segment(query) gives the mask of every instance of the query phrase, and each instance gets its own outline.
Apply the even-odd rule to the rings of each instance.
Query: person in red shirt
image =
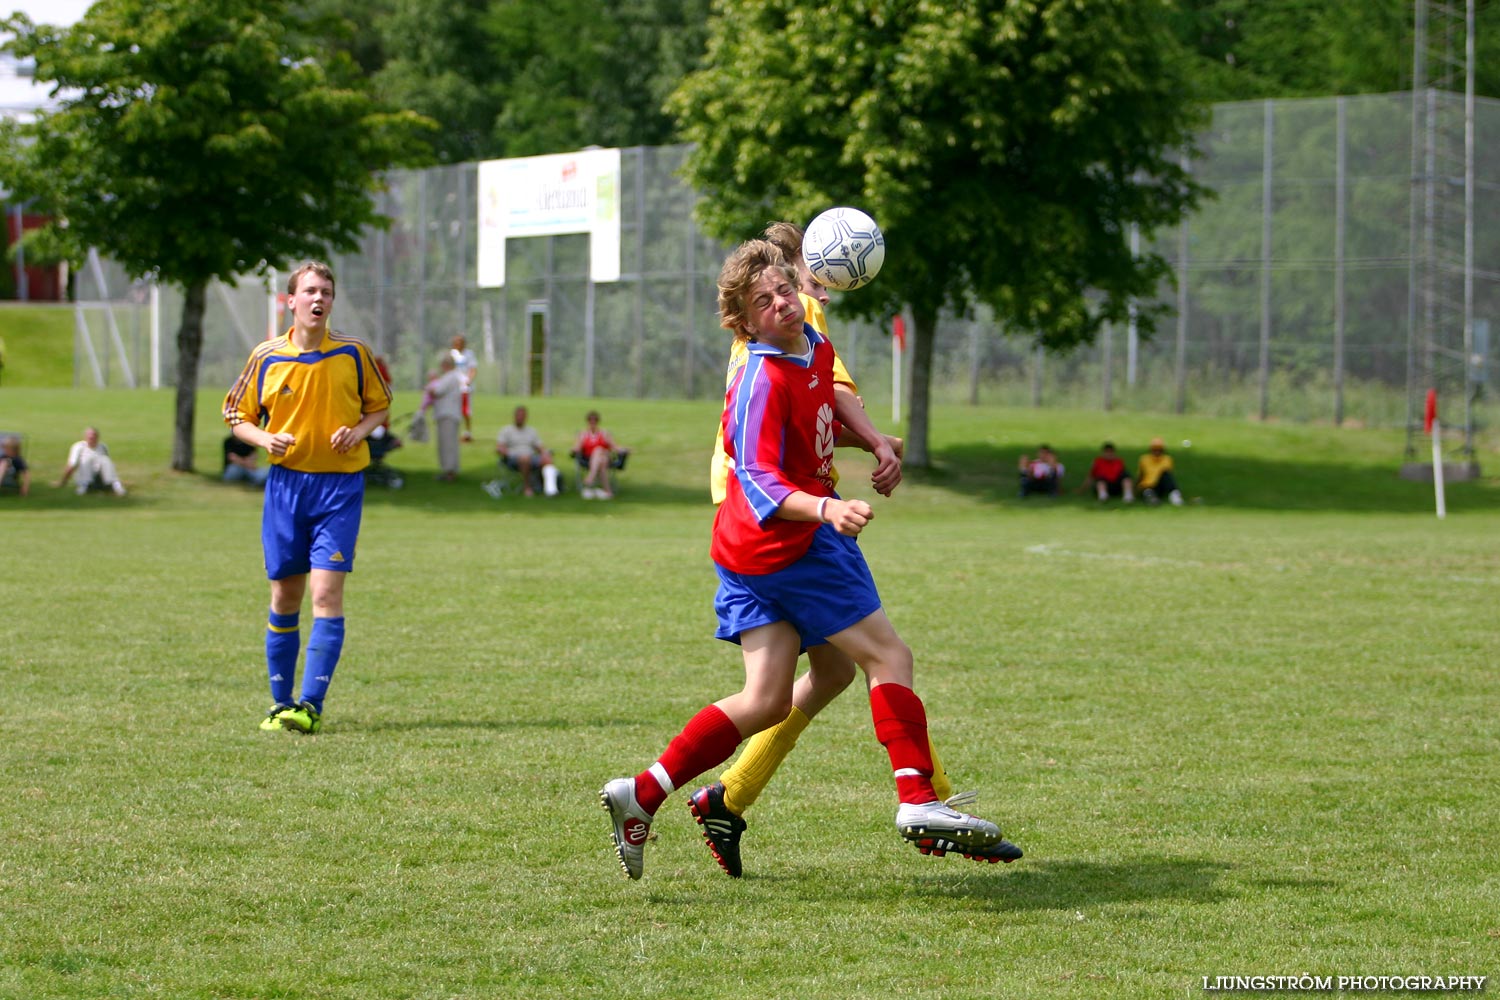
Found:
[[[1100,454],[1093,460],[1085,487],[1093,489],[1098,500],[1103,503],[1112,497],[1121,498],[1126,504],[1134,501],[1133,481],[1123,460],[1117,455],[1114,445],[1110,442],[1105,442],[1102,446]]]
[[[621,452],[609,432],[600,426],[600,413],[591,409],[586,415],[586,427],[578,436],[573,451],[586,470],[581,489],[581,496],[585,499],[609,500],[613,498],[610,477],[610,471],[616,454]]]
[[[721,324],[747,343],[750,359],[728,388],[723,419],[725,444],[736,470],[714,520],[711,553],[719,576],[717,637],[741,645],[746,675],[743,689],[700,710],[652,764],[634,777],[611,778],[600,791],[601,806],[610,814],[616,855],[628,878],[642,877],[644,848],[654,816],[671,792],[727,760],[744,739],[784,720],[790,710],[799,651],[828,641],[845,652],[867,673],[875,735],[888,752],[898,793],[897,830],[909,841],[940,838],[960,846],[988,847],[1004,840],[996,824],[954,809],[935,795],[924,705],[913,689],[913,656],[886,616],[856,538],[875,516],[867,501],[837,497],[830,476],[834,444],[841,429],[836,419],[831,344],[805,321],[795,270],[773,243],[754,239],[740,246],[727,260],[718,279]]]

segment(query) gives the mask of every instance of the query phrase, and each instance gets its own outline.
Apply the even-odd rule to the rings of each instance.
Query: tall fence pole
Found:
[[[1472,462],[1474,429],[1473,399],[1477,381],[1474,377],[1475,361],[1474,338],[1474,156],[1475,52],[1475,0],[1466,0],[1466,44],[1464,166],[1464,237],[1463,286],[1463,361],[1464,437],[1463,452],[1466,459]]]
[[[1341,96],[1336,99],[1335,216],[1335,260],[1333,305],[1334,313],[1333,379],[1334,383],[1334,424],[1341,427],[1344,417],[1344,387],[1345,367],[1344,350],[1345,328],[1345,255],[1347,143],[1346,98]]]
[[[1174,412],[1180,414],[1186,411],[1186,353],[1189,299],[1188,292],[1188,274],[1190,223],[1188,215],[1184,215],[1180,223],[1178,236],[1177,299],[1177,333],[1174,366],[1175,387],[1174,392]],[[1181,156],[1180,163],[1184,171],[1191,170],[1191,162],[1185,151]]]
[[[1263,131],[1261,258],[1258,363],[1258,418],[1264,422],[1269,417],[1269,349],[1271,325],[1271,295],[1273,219],[1274,100],[1266,100],[1264,106]]]

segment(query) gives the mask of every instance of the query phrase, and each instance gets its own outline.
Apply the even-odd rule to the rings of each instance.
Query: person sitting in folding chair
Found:
[[[590,411],[586,416],[586,427],[580,433],[571,453],[584,474],[581,483],[581,494],[584,499],[608,500],[613,498],[610,469],[623,470],[630,451],[618,447],[608,432],[600,427],[600,414],[596,411]]]
[[[528,412],[526,406],[517,406],[514,412],[514,423],[502,428],[498,434],[495,449],[501,464],[521,474],[523,495],[534,496],[540,477],[540,485],[546,496],[556,496],[559,491],[559,473],[553,462],[552,453],[545,446],[534,428],[526,426]]]
[[[9,491],[13,490],[23,497],[29,494],[31,476],[29,467],[22,453],[22,441],[19,435],[13,434],[0,435],[0,491]]]

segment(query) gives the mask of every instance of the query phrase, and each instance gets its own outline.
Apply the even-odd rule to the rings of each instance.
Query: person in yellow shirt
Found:
[[[235,438],[268,451],[271,469],[265,487],[261,537],[271,596],[265,650],[273,704],[260,728],[315,733],[321,728],[324,700],[344,642],[343,594],[346,577],[353,567],[364,493],[364,471],[370,460],[366,437],[387,418],[393,396],[367,344],[328,328],[335,295],[334,276],[326,264],[308,261],[290,274],[288,287],[294,321],[287,333],[258,344],[226,397],[222,413]],[[291,697],[300,642],[299,609],[310,588],[314,619],[306,651],[300,699]]]
[[[1158,504],[1164,495],[1173,506],[1180,506],[1184,503],[1182,494],[1176,483],[1172,456],[1166,452],[1163,439],[1158,437],[1151,439],[1148,451],[1139,458],[1136,483],[1147,503]]]
[[[751,737],[734,763],[717,781],[696,790],[689,798],[689,809],[703,829],[703,837],[718,864],[730,877],[741,877],[743,869],[739,841],[747,826],[742,814],[755,802],[813,717],[849,686],[858,671],[853,659],[826,642],[806,649],[810,667],[794,684],[792,709],[784,721]],[[889,496],[901,480],[902,439],[880,433],[865,412],[855,382],[835,349],[833,358],[835,415],[845,428],[837,444],[864,447],[878,459],[871,484],[880,495]],[[825,307],[830,300],[827,290],[811,273],[802,257],[803,230],[788,221],[770,224],[764,234],[797,268],[799,297],[809,325],[827,338]],[[1007,840],[984,847],[961,845],[937,836],[915,842],[921,853],[940,857],[951,851],[979,861],[1010,862],[1022,856],[1021,849]],[[710,492],[715,505],[723,503],[734,464],[725,451],[721,421],[710,467]],[[937,752],[929,743],[934,770],[931,780],[939,798],[961,805],[972,802],[973,792],[955,795]],[[735,339],[726,374],[728,386],[749,358],[745,341]],[[839,477],[835,468],[831,473],[835,486]]]

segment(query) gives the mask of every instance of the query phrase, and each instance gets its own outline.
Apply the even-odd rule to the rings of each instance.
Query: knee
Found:
[[[787,718],[793,706],[791,691],[778,692],[774,695],[759,695],[752,701],[749,721],[756,732],[776,726]]]
[[[841,691],[853,682],[858,672],[858,668],[852,659],[845,656],[812,659],[814,679],[818,686],[828,690]]]

